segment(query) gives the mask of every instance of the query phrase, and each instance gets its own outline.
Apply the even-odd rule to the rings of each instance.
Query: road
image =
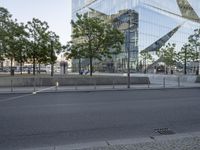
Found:
[[[97,141],[101,141],[130,138],[148,137],[154,135],[154,129],[159,128],[168,128],[177,133],[183,133],[200,131],[200,89],[166,89],[164,90],[143,90],[121,91],[76,92],[58,93],[42,93],[34,95],[6,94],[0,94],[0,149],[4,150],[11,149],[13,150],[23,148],[70,144]]]

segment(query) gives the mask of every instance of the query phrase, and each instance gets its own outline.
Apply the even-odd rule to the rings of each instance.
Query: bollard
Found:
[[[115,89],[115,83],[113,79],[113,89]]]
[[[11,92],[13,92],[13,80],[11,78]]]
[[[148,88],[150,88],[150,81],[148,79]]]
[[[96,80],[94,80],[94,88],[96,91]]]
[[[57,81],[56,83],[55,90],[58,91],[59,82]]]
[[[163,81],[163,88],[167,87],[166,86],[165,83],[166,85],[165,81],[166,83],[166,78],[164,76]]]
[[[75,90],[77,90],[78,89],[77,84],[77,82],[73,83],[75,84]]]
[[[178,86],[180,89],[180,77],[178,77]]]
[[[36,92],[36,80],[34,75],[34,80],[33,85],[34,83],[33,87],[34,85],[34,92]]]

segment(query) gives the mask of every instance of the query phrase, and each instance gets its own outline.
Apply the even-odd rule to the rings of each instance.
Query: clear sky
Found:
[[[62,44],[66,44],[66,42],[70,40],[71,28],[70,24],[71,16],[71,0],[0,0],[0,6],[3,7],[7,8],[9,12],[13,15],[13,18],[16,18],[19,22],[23,22],[26,23],[27,21],[31,21],[33,17],[38,18],[43,21],[47,21],[49,25],[51,30],[57,33],[60,37]]]

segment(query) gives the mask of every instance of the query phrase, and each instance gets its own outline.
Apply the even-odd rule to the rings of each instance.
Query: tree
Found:
[[[27,48],[29,44],[28,40],[29,34],[25,31],[25,27],[24,24],[21,23],[18,27],[18,40],[16,42],[15,62],[16,60],[20,65],[20,71],[22,75],[22,69],[23,63],[27,61],[28,58],[27,53]]]
[[[192,55],[191,50],[191,45],[189,44],[184,44],[183,47],[182,47],[180,52],[178,52],[177,57],[178,58],[177,61],[179,61],[184,64],[184,73],[186,76],[187,72],[187,63],[191,58],[191,53]]]
[[[48,31],[48,40],[49,46],[46,47],[50,49],[48,49],[47,61],[48,59],[47,63],[48,61],[51,65],[51,76],[53,76],[54,72],[54,65],[57,59],[57,58],[56,54],[57,56],[62,50],[62,46],[59,40],[59,36],[54,33],[55,32],[50,31],[49,33]]]
[[[15,21],[11,20],[9,20],[11,21],[7,24],[7,33],[5,38],[4,43],[6,46],[4,47],[5,53],[5,57],[7,57],[11,62],[10,72],[12,73],[13,68],[13,62],[14,60],[20,63],[21,72],[22,74],[22,63],[25,62],[26,58],[25,44],[28,36],[28,33],[24,30],[25,28],[23,24],[18,24],[16,19]]]
[[[4,60],[6,49],[7,46],[6,43],[8,32],[9,31],[8,28],[8,24],[10,23],[11,17],[12,16],[6,8],[0,7],[0,63],[2,64]],[[2,66],[3,68],[3,65]]]
[[[27,23],[26,27],[30,35],[29,41],[28,56],[31,61],[32,59],[33,65],[33,73],[35,76],[36,64],[36,63],[42,59],[44,60],[46,56],[47,52],[44,51],[49,49],[45,49],[43,48],[47,46],[45,46],[47,42],[48,36],[47,37],[48,29],[49,27],[47,22],[43,22],[38,19],[34,18],[33,19],[32,21]]]
[[[194,32],[194,34],[190,35],[188,39],[189,42],[194,51],[193,60],[197,62],[198,62],[199,55],[198,48],[200,45],[200,29],[195,29]],[[200,74],[198,72],[198,66],[196,66],[196,74]]]
[[[70,57],[75,58],[80,58],[89,59],[90,65],[90,76],[92,76],[93,70],[93,60],[96,59],[100,61],[104,58],[106,57],[111,58],[113,54],[117,54],[120,53],[121,49],[121,45],[123,44],[124,40],[124,35],[118,30],[114,28],[109,24],[106,23],[102,20],[98,18],[89,18],[87,14],[83,15],[78,15],[77,13],[77,21],[72,21],[73,32],[72,34],[73,42],[71,42],[72,45],[70,49],[71,53]]]
[[[71,40],[67,45],[66,47],[67,51],[65,54],[66,58],[69,59],[73,58],[78,60],[79,61],[78,66],[79,70],[79,74],[81,74],[81,68],[82,70],[81,62],[81,58],[82,58],[84,54],[84,49],[82,48],[84,48],[82,44],[80,43],[78,43],[74,44]]]
[[[163,63],[164,61],[165,65],[169,67],[171,71],[171,73],[173,73],[172,69],[172,65],[173,67],[176,63],[176,58],[177,54],[175,50],[176,44],[173,43],[173,44],[168,43],[165,47],[161,48],[159,52],[161,57],[163,58]]]
[[[141,58],[143,61],[143,66],[145,67],[144,72],[145,73],[147,73],[147,62],[152,60],[152,58],[151,54],[148,53],[150,52],[141,52],[140,54]]]

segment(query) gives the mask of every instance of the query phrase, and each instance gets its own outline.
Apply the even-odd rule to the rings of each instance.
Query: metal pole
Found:
[[[178,77],[178,87],[180,87],[180,77]]]
[[[199,70],[198,75],[200,75],[200,44],[199,47]]]
[[[132,12],[129,12],[128,16],[129,14],[129,19],[128,24],[129,22],[128,33],[128,58],[127,62],[128,60],[127,65],[127,77],[128,79],[127,88],[130,88],[130,37],[131,39],[130,33],[131,19],[131,14],[130,13]]]
[[[115,84],[113,79],[113,89],[115,89]]]
[[[198,30],[195,30],[195,38],[196,36],[195,43],[195,47],[197,56],[196,59],[197,62],[198,58],[198,53],[197,55],[198,51],[198,44],[197,46],[198,42],[197,44],[198,38],[198,32],[199,34]],[[198,69],[198,64],[197,63],[196,68],[195,72],[196,70],[196,75],[199,75],[200,73]]]
[[[36,90],[36,79],[34,75],[34,84],[33,82],[34,86],[34,93]]]
[[[51,59],[50,57],[51,61],[51,76],[55,75],[54,74],[54,64],[52,58],[53,60],[53,55],[54,51],[53,53],[54,49],[53,46],[54,48],[53,43],[53,41],[51,39]]]
[[[197,53],[198,49],[197,51],[197,36],[196,38],[195,47],[196,51],[196,55],[199,55]],[[195,65],[196,69],[195,71],[197,76],[199,73],[198,74],[198,70],[197,66],[199,65]],[[196,58],[196,62],[198,60],[198,56]]]
[[[166,81],[165,76],[163,79],[163,86],[165,89],[166,85],[165,86],[166,82],[165,84]]]
[[[13,80],[11,78],[11,92],[13,92]]]
[[[186,61],[187,53],[187,48],[186,46],[184,53],[185,53],[184,64],[184,73],[186,76],[187,72],[187,59]]]
[[[96,78],[94,81],[94,88],[96,91]]]
[[[75,82],[75,90],[79,89],[77,87],[77,82]]]

